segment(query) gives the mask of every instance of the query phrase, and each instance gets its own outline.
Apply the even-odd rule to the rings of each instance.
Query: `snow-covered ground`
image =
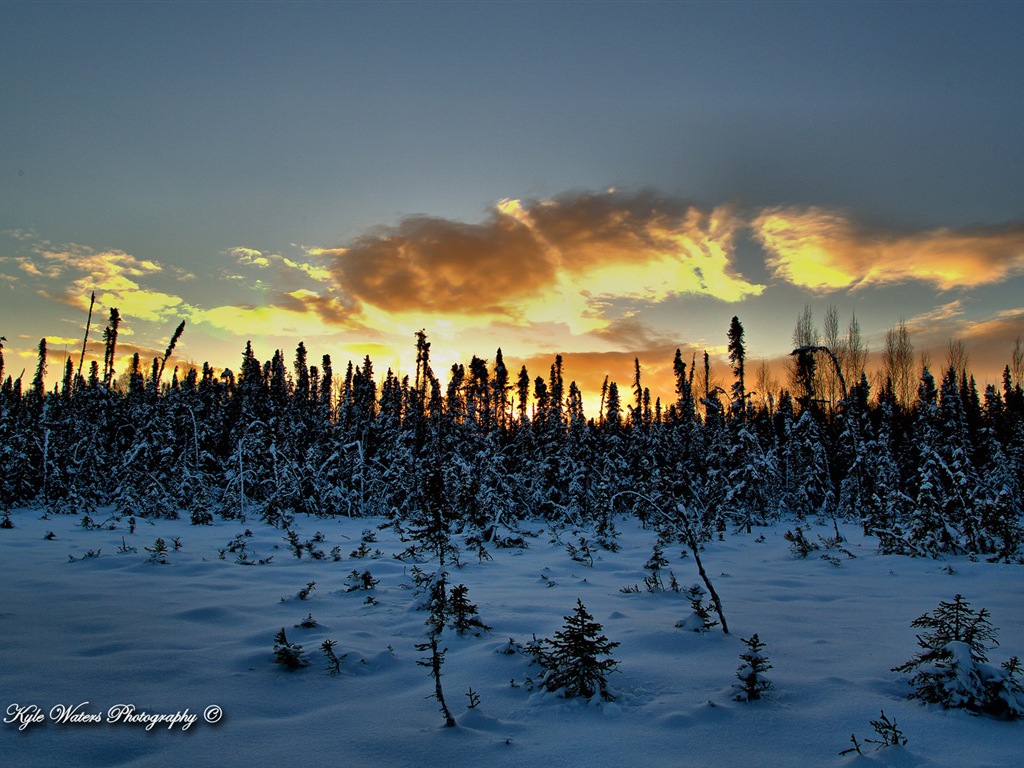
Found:
[[[974,608],[988,607],[1002,643],[990,659],[1024,656],[1024,567],[956,559],[938,561],[879,555],[853,526],[842,529],[854,558],[835,566],[815,557],[795,560],[779,526],[708,543],[702,558],[722,601],[730,631],[698,634],[674,626],[691,614],[687,600],[677,593],[623,593],[621,588],[642,584],[656,534],[629,519],[618,519],[620,552],[598,551],[592,568],[571,559],[564,545],[587,533],[561,532],[561,543],[539,522],[526,550],[488,548],[493,560],[480,562],[459,537],[464,568],[449,568],[451,584],[464,583],[490,632],[476,638],[445,631],[444,692],[460,726],[447,730],[432,695],[433,683],[414,646],[426,640],[425,614],[411,588],[410,563],[394,559],[407,546],[378,519],[299,519],[294,526],[303,541],[322,531],[321,551],[340,546],[341,560],[295,558],[280,531],[257,521],[219,521],[205,528],[168,520],[112,521],[113,529],[85,530],[78,516],[41,518],[39,511],[19,510],[10,516],[15,528],[0,530],[0,708],[9,722],[0,724],[0,766],[326,765],[750,766],[847,765],[1002,767],[1019,764],[1024,754],[1024,724],[998,721],[909,701],[905,677],[890,671],[917,651],[912,620],[961,592]],[[579,598],[618,646],[613,655],[621,663],[609,682],[617,695],[615,703],[588,703],[530,691],[523,681],[537,672],[526,656],[497,653],[511,638],[552,637]],[[763,702],[738,703],[731,696],[744,639],[756,632],[765,643],[774,690]],[[196,716],[190,728],[141,722],[57,723],[52,716],[81,704],[77,711],[108,721],[118,705],[133,705],[137,713]],[[877,736],[868,723],[883,711],[898,722],[908,746],[840,757],[854,733],[860,741]],[[292,672],[273,662],[274,634],[282,628],[304,649],[310,666]],[[678,546],[665,552],[683,586],[699,581],[695,564]],[[248,528],[248,556],[270,564],[245,566],[218,554]],[[329,637],[346,657],[337,676],[328,674],[319,644]],[[380,581],[373,591],[345,591],[353,568]],[[159,565],[148,554],[158,536],[182,546]],[[366,558],[350,558],[367,528],[377,533]],[[479,694],[479,707],[467,710],[469,687]],[[305,601],[296,596],[311,581],[317,584]],[[296,628],[310,613],[319,627]]]

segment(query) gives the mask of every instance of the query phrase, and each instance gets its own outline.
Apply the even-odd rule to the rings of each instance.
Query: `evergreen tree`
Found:
[[[950,708],[963,708],[1005,719],[1024,718],[1024,690],[1019,675],[1021,666],[1015,657],[999,668],[987,664],[987,652],[997,645],[995,628],[991,624],[987,609],[974,611],[963,597],[957,593],[952,602],[940,601],[938,608],[915,619],[911,626],[927,630],[916,637],[921,650],[911,659],[892,671],[915,673],[908,682],[915,690],[909,696]]]
[[[298,669],[308,665],[301,645],[292,642],[287,639],[285,629],[283,628],[275,634],[275,644],[274,649],[275,663],[281,664],[290,670]]]
[[[738,318],[734,316],[731,321],[728,333],[728,349],[729,359],[732,364],[735,378],[731,391],[732,397],[732,409],[737,415],[744,416],[746,412],[745,368],[746,352],[744,341],[744,330]]]
[[[773,686],[771,682],[764,676],[764,672],[773,667],[763,652],[765,645],[755,632],[749,639],[741,639],[747,647],[746,651],[739,655],[743,662],[738,668],[736,674],[739,682],[732,686],[737,690],[733,697],[737,701],[748,702],[762,699]]]
[[[554,638],[543,642],[545,650],[540,659],[543,671],[540,682],[546,690],[558,693],[566,698],[579,697],[591,698],[599,694],[603,700],[610,701],[614,699],[607,686],[607,677],[619,663],[607,655],[620,644],[610,641],[602,633],[602,628],[587,611],[582,601],[578,599],[576,609],[566,617],[563,629],[555,633]]]
[[[448,612],[451,618],[452,627],[461,635],[468,633],[478,635],[483,632],[490,631],[491,627],[484,624],[479,618],[477,606],[468,600],[468,589],[463,583],[453,587],[448,600]]]

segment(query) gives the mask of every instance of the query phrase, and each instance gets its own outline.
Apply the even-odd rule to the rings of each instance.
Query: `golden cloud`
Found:
[[[329,336],[337,333],[337,328],[324,320],[320,310],[312,311],[308,308],[306,297],[299,297],[289,306],[274,305],[252,306],[225,305],[208,309],[191,308],[187,318],[196,325],[207,324],[242,337],[264,336],[277,338],[300,339]],[[329,305],[330,300],[317,297],[314,307],[317,303]],[[327,306],[328,316],[333,311]]]
[[[612,192],[602,194],[581,194],[540,201],[505,200],[496,205],[483,224],[468,224],[432,217],[413,217],[374,235],[360,238],[345,248],[309,250],[312,255],[326,256],[336,285],[355,300],[388,313],[409,312],[445,315],[487,315],[518,323],[567,322],[578,332],[604,327],[603,302],[624,297],[653,303],[679,293],[699,293],[734,302],[764,289],[743,279],[731,266],[732,238],[739,221],[726,209],[703,211],[684,203],[647,194],[628,195]]]
[[[143,320],[160,321],[176,315],[185,303],[180,297],[143,287],[138,280],[162,273],[163,269],[159,263],[138,258],[122,251],[96,251],[80,245],[67,245],[57,249],[46,243],[35,249],[36,258],[22,257],[18,259],[20,268],[28,274],[49,279],[68,279],[66,286],[59,294],[45,288],[39,290],[39,294],[82,310],[88,309],[91,294],[95,291],[97,305],[103,307],[118,307],[124,315]]]
[[[843,214],[814,207],[802,208],[778,208],[765,209],[751,224],[755,235],[767,252],[766,263],[776,275],[796,285],[818,291],[826,291],[916,280],[930,283],[943,290],[960,287],[972,287],[999,282],[1024,269],[1024,225],[1018,224],[1002,227],[940,228],[910,232],[872,230],[855,224]]]

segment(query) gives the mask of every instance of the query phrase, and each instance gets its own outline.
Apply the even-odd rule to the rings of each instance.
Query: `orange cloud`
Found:
[[[415,309],[445,313],[503,312],[501,307],[534,292],[554,278],[554,267],[527,227],[500,213],[494,213],[488,223],[473,225],[425,217],[407,219],[398,226],[379,235],[360,238],[347,248],[327,252],[332,258],[332,268],[338,284],[361,301],[387,311],[404,311]]]
[[[629,195],[612,192],[601,194],[581,194],[540,201],[501,201],[481,225],[427,217],[408,218],[396,227],[359,239],[346,248],[309,250],[311,254],[327,256],[336,286],[361,303],[389,313],[409,312],[451,315],[488,315],[516,322],[567,322],[582,331],[604,328],[603,301],[624,297],[653,303],[679,293],[700,293],[731,302],[760,293],[764,287],[745,281],[732,266],[733,234],[739,223],[727,210],[702,211],[684,203],[647,194]]]
[[[802,208],[778,208],[765,209],[751,224],[755,235],[765,248],[767,266],[778,276],[796,285],[818,291],[826,291],[916,280],[930,283],[943,290],[960,287],[972,287],[999,282],[1024,270],[1024,225],[1018,224],[1002,227],[940,228],[910,232],[872,230],[855,224],[843,214],[814,207]]]

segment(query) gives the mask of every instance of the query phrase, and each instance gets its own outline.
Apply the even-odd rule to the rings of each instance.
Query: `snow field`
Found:
[[[142,766],[299,763],[368,766],[410,766],[469,763],[562,766],[758,765],[1009,766],[1024,756],[1024,727],[908,701],[904,677],[890,671],[918,649],[909,622],[957,593],[990,611],[1002,644],[989,655],[993,663],[1024,652],[1024,569],[959,558],[941,561],[878,555],[854,526],[841,528],[855,557],[836,567],[816,557],[795,560],[783,538],[784,525],[708,542],[701,558],[722,600],[730,632],[692,633],[674,626],[691,612],[681,594],[619,591],[642,581],[656,535],[630,519],[618,518],[620,552],[597,550],[592,568],[571,560],[564,546],[591,532],[552,531],[538,521],[525,550],[487,548],[493,560],[481,562],[459,536],[463,568],[448,567],[451,585],[464,583],[490,631],[477,638],[445,630],[444,693],[460,727],[444,730],[427,668],[415,665],[427,631],[408,574],[414,564],[393,558],[407,547],[381,519],[297,519],[294,526],[303,542],[322,531],[324,553],[339,545],[341,561],[295,559],[281,531],[259,522],[219,520],[211,527],[166,520],[113,521],[114,530],[85,530],[76,516],[42,518],[36,510],[17,510],[10,530],[0,530],[0,706],[37,704],[47,715],[52,707],[90,702],[83,710],[99,714],[122,702],[151,713],[191,712],[199,718],[186,730],[115,723],[0,725],[0,764]],[[524,678],[538,674],[525,656],[499,654],[511,635],[520,643],[555,634],[579,597],[617,647],[613,655],[621,664],[609,681],[617,701],[599,705],[527,689]],[[756,632],[765,643],[774,689],[766,701],[743,704],[730,698],[744,638]],[[883,708],[905,734],[908,746],[840,757],[854,732],[861,742],[876,735],[868,724]],[[293,672],[273,663],[273,635],[281,628],[304,649],[309,666]],[[664,550],[681,586],[700,581],[692,558],[678,545]],[[217,554],[244,530],[251,559],[273,557],[269,564],[245,566]],[[382,557],[349,558],[365,529],[374,529]],[[337,640],[336,655],[347,654],[338,676],[329,675],[319,645],[326,638]],[[354,568],[381,580],[374,590],[346,592],[346,578]],[[156,537],[182,542],[162,566],[148,561]],[[224,710],[220,723],[205,723],[201,713],[214,703]],[[480,707],[467,710],[469,687],[480,695]],[[304,601],[296,594],[312,580],[317,586]],[[310,613],[320,626],[295,628]]]

